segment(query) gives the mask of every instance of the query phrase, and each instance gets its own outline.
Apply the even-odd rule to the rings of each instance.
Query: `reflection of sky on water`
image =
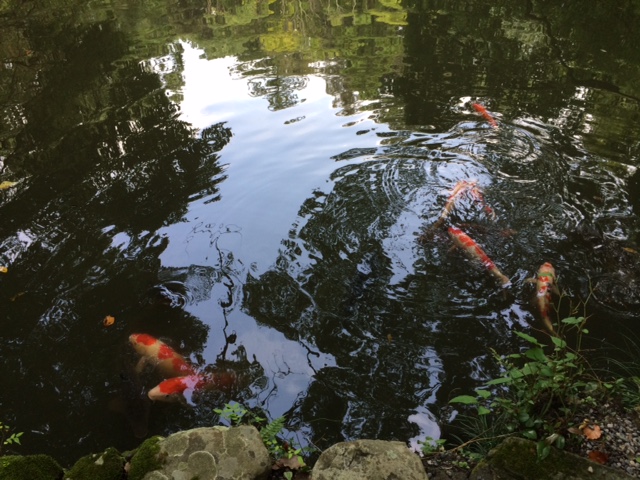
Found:
[[[387,127],[373,122],[366,111],[346,117],[335,107],[334,98],[328,93],[325,78],[309,75],[296,93],[300,102],[280,110],[269,109],[264,97],[251,95],[249,84],[256,78],[237,75],[238,59],[230,57],[208,60],[190,44],[183,44],[184,84],[180,103],[181,119],[200,130],[222,121],[233,133],[231,141],[220,153],[220,163],[224,165],[226,178],[220,185],[220,200],[208,203],[206,198],[193,201],[182,222],[164,227],[157,234],[168,237],[170,243],[160,257],[164,267],[210,266],[231,276],[241,291],[244,277],[249,273],[256,277],[273,267],[283,249],[283,240],[292,239],[302,249],[290,273],[294,276],[303,275],[313,262],[296,236],[308,219],[300,216],[300,207],[316,191],[331,192],[337,179],[330,176],[348,163],[359,164],[363,159],[359,156],[338,162],[332,157],[349,150],[381,144],[374,132],[386,131]],[[291,340],[277,330],[261,325],[239,308],[241,294],[234,298],[234,305],[226,310],[221,306],[230,296],[223,280],[213,287],[211,298],[186,305],[185,309],[211,327],[203,355],[206,363],[213,363],[226,346],[223,331],[237,333],[236,343],[227,350],[231,353],[236,346],[243,346],[250,360],[255,356],[264,369],[267,384],[252,385],[256,403],[267,409],[273,417],[286,413],[308,389],[316,372],[325,367],[337,365],[333,356],[317,351],[314,346]],[[395,260],[396,274],[403,278],[415,260],[410,243],[421,219],[414,213],[399,216],[389,250],[399,255]],[[418,426],[422,435],[437,436],[433,416],[417,404],[415,412],[408,420]],[[435,385],[440,369],[437,365],[424,374],[431,377]],[[439,363],[434,351],[430,350],[429,364]],[[408,198],[396,198],[401,211]],[[434,402],[435,389],[431,399],[420,398],[420,402]],[[401,162],[396,168],[408,166]],[[422,165],[410,165],[421,170]],[[414,192],[405,192],[412,198]]]
[[[227,178],[220,186],[221,201],[208,205],[205,199],[191,203],[185,223],[170,226],[163,232],[171,237],[172,241],[162,259],[165,265],[180,265],[205,262],[208,255],[209,238],[193,236],[186,246],[183,241],[195,224],[238,225],[242,231],[234,239],[233,252],[246,263],[256,263],[257,271],[264,272],[276,260],[282,239],[286,238],[304,200],[311,196],[314,189],[324,187],[336,164],[329,157],[345,150],[356,141],[355,128],[344,128],[345,119],[336,115],[331,96],[327,94],[325,79],[311,75],[298,94],[301,102],[292,107],[275,111],[268,110],[265,98],[251,96],[248,85],[250,77],[231,77],[230,70],[238,61],[233,57],[211,60],[202,57],[202,51],[184,43],[184,86],[181,118],[200,130],[221,121],[234,132],[231,141],[221,152],[221,164],[225,165]],[[361,138],[360,144],[370,144],[372,140]],[[357,115],[363,119],[369,115],[365,112]],[[288,123],[294,117],[303,120]]]

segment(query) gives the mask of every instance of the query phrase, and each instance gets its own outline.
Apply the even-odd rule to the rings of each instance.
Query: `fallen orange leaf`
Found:
[[[104,318],[103,323],[103,325],[106,327],[113,325],[115,321],[115,318],[112,316],[108,315]]]
[[[8,272],[8,268],[4,266],[0,266],[0,273],[6,273]]]
[[[589,452],[588,457],[591,461],[604,465],[608,460],[609,456],[605,453],[600,451],[593,451]]]
[[[596,440],[600,438],[602,434],[601,428],[597,425],[593,425],[595,426],[585,426],[582,430],[583,435],[589,440]]]

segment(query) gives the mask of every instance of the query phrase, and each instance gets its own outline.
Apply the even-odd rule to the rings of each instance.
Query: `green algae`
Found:
[[[125,460],[123,456],[114,448],[110,447],[102,453],[87,455],[79,459],[67,473],[64,478],[67,480],[82,480],[86,479],[99,480],[120,480],[122,477]]]
[[[27,456],[6,456],[0,457],[0,480],[58,480],[62,478],[63,470],[61,466],[51,457],[47,455],[31,455]]]
[[[588,478],[592,480],[618,480],[630,478],[626,474],[595,463],[576,455],[553,448],[548,457],[543,460],[537,458],[535,442],[513,437],[506,440],[490,452],[488,456],[479,463],[473,471],[470,477],[472,480],[491,479],[507,479],[540,480],[554,479],[561,480],[575,480]]]
[[[160,436],[154,436],[144,441],[136,451],[131,459],[130,464],[131,464],[128,477],[129,480],[142,480],[147,473],[161,468],[165,459],[161,454],[160,441],[164,438]]]

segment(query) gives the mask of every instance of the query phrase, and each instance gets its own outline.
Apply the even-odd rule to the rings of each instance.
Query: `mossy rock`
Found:
[[[0,480],[57,480],[61,479],[64,472],[58,462],[48,455],[29,455],[27,456],[6,456],[0,457]]]
[[[525,439],[513,437],[507,439],[497,447],[489,452],[489,455],[478,464],[469,477],[472,480],[546,480],[550,479],[559,480],[628,480],[633,479],[624,472],[595,463],[571,453],[552,448],[548,457],[541,461],[538,460],[536,452],[536,443]]]
[[[84,480],[88,479],[95,480],[120,480],[123,475],[123,471],[125,460],[121,454],[115,448],[109,448],[102,453],[98,454],[90,454],[79,459],[63,478],[66,480]]]
[[[136,451],[130,461],[130,468],[128,474],[128,480],[142,480],[147,473],[162,468],[165,459],[160,457],[160,441],[164,438],[160,436],[154,436],[144,441]]]

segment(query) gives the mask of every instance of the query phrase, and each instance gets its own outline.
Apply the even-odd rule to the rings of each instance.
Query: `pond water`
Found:
[[[410,441],[440,436],[449,397],[468,391],[498,373],[489,348],[509,354],[522,346],[514,330],[542,335],[543,326],[532,304],[533,288],[527,281],[544,261],[554,263],[564,295],[559,314],[569,314],[572,305],[590,316],[588,323],[593,342],[616,342],[616,332],[633,330],[640,316],[639,173],[640,100],[637,2],[563,2],[453,1],[302,2],[247,0],[156,2],[50,2],[46,9],[32,2],[5,2],[0,9],[1,92],[0,184],[0,222],[0,346],[0,420],[25,434],[19,453],[48,452],[67,465],[82,454],[114,446],[123,450],[136,446],[142,437],[220,422],[214,410],[231,401],[261,410],[271,419],[286,415],[288,432],[301,444],[324,448],[340,440],[366,437]],[[156,370],[135,370],[137,359],[127,340],[131,333],[148,333],[166,342],[202,371],[233,370],[236,385],[192,395],[187,404],[144,401],[145,393],[162,379]],[[464,194],[447,221],[467,231],[512,282],[506,289],[452,246],[445,230],[424,232],[439,218],[452,189],[459,180],[478,181],[485,203]],[[474,110],[473,103],[485,106],[497,126]]]

